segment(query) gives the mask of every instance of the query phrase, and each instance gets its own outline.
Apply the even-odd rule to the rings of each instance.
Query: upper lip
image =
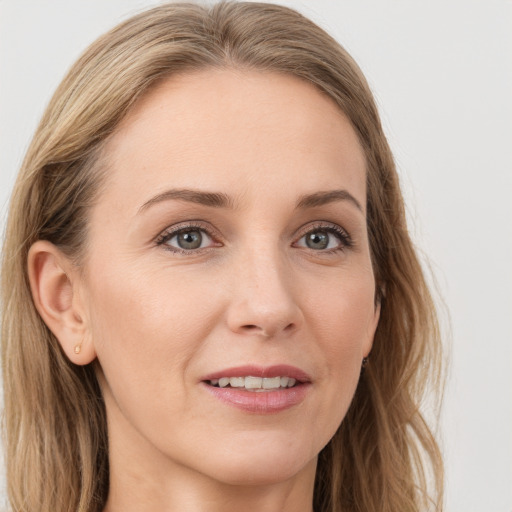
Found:
[[[223,377],[236,377],[249,376],[266,378],[278,377],[284,377],[284,376],[293,378],[297,381],[303,383],[310,382],[311,380],[310,376],[302,370],[294,366],[283,364],[277,364],[279,365],[266,366],[248,365],[233,367],[214,372],[203,377],[201,380],[204,381],[219,379]]]

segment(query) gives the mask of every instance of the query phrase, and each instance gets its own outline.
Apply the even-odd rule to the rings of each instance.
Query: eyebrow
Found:
[[[348,201],[355,205],[361,212],[364,212],[363,208],[359,201],[351,194],[347,190],[341,189],[340,190],[324,191],[302,196],[299,200],[297,206],[298,209],[303,209],[312,208],[325,205],[337,201]]]
[[[189,189],[170,189],[153,197],[143,204],[139,209],[139,213],[141,213],[149,208],[153,205],[162,202],[172,200],[179,200],[216,208],[225,208],[234,209],[235,206],[232,198],[226,194],[218,192],[207,192]],[[303,209],[312,208],[325,205],[337,201],[348,201],[355,205],[363,213],[363,208],[356,198],[346,190],[340,189],[341,190],[323,191],[301,196],[297,204],[296,209]]]
[[[209,192],[187,189],[171,189],[155,196],[143,204],[139,209],[139,213],[143,212],[153,205],[164,201],[173,200],[179,200],[199,204],[206,206],[218,208],[233,208],[233,200],[227,195],[223,193]]]

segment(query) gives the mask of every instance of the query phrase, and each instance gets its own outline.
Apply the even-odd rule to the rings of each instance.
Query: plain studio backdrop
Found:
[[[407,204],[411,232],[421,253],[427,258],[449,313],[440,313],[451,361],[440,431],[447,471],[447,512],[512,512],[512,79],[512,2],[508,0],[290,0],[279,2],[298,9],[329,31],[354,57],[366,75],[375,94],[400,173]],[[24,152],[48,100],[70,65],[95,38],[115,24],[155,2],[143,0],[0,0],[0,229],[4,229],[9,195]]]

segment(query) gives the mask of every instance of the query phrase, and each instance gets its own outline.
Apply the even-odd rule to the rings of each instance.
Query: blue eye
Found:
[[[172,250],[187,252],[205,248],[214,245],[214,242],[208,233],[202,228],[188,226],[162,234],[162,237],[157,242],[158,245],[166,245]]]
[[[295,245],[299,247],[305,247],[313,250],[320,251],[341,250],[352,245],[348,234],[341,229],[342,228],[331,226],[333,227],[319,227],[311,230],[301,237]]]
[[[330,234],[324,231],[318,231],[310,233],[304,236],[306,245],[310,248],[313,249],[321,250],[329,248],[329,245],[331,241],[330,238],[331,238]]]

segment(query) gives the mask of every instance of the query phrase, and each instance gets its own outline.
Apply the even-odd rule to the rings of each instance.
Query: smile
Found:
[[[218,379],[212,379],[206,382],[211,386],[223,388],[231,387],[232,388],[242,388],[248,391],[259,392],[271,391],[275,390],[291,388],[295,386],[297,381],[294,378],[285,376],[265,377],[245,376],[247,377],[240,376],[242,377],[222,377]]]
[[[246,413],[257,414],[275,414],[294,407],[304,401],[312,389],[312,380],[308,374],[296,367],[288,365],[259,366],[254,365],[247,365],[221,370],[203,377],[201,381],[203,388],[211,395],[221,402],[229,406],[234,407]]]

